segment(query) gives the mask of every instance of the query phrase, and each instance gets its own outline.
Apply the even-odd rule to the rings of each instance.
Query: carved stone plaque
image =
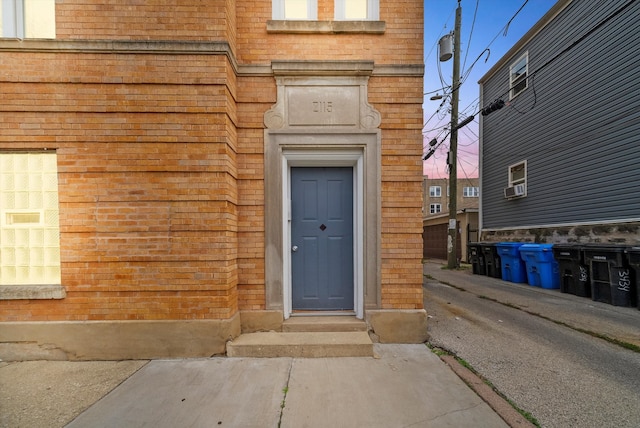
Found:
[[[290,86],[286,88],[288,121],[290,126],[358,126],[360,118],[360,98],[358,86],[308,86],[304,87],[298,86]]]
[[[365,72],[372,70],[373,65],[360,62],[351,63],[311,62],[287,62],[285,67],[279,62],[274,70],[277,88],[277,102],[264,115],[264,122],[267,129],[276,130],[296,129],[308,131],[331,128],[335,129],[368,130],[378,128],[382,119],[380,113],[367,102],[369,75]]]

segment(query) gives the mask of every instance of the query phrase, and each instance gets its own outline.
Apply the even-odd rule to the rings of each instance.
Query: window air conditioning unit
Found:
[[[505,188],[504,191],[504,197],[508,199],[517,197],[522,196],[524,196],[525,192],[525,185],[523,184],[517,184],[517,185]]]

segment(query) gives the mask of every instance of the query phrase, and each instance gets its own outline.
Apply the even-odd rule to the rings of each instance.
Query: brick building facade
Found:
[[[4,99],[0,106],[0,161],[4,197],[0,215],[17,223],[2,222],[0,297],[0,351],[39,358],[100,359],[206,356],[224,352],[226,341],[245,331],[272,329],[297,311],[292,305],[290,197],[292,168],[350,168],[353,172],[353,307],[346,310],[369,321],[373,314],[424,340],[426,315],[422,307],[422,164],[423,1],[368,1],[374,13],[352,19],[338,19],[334,0],[318,0],[308,20],[291,20],[277,8],[288,1],[233,1],[229,0],[150,2],[71,0],[42,0],[55,5],[55,17],[45,16],[56,33],[30,36],[27,19],[24,37],[4,30],[0,43],[0,82]],[[29,223],[37,213],[48,214],[37,203],[20,206],[20,177],[38,187],[41,180],[24,175],[20,166],[49,159],[53,157],[56,196],[59,243],[50,247],[51,275],[37,276],[35,251],[18,236],[35,234]],[[21,273],[29,271],[39,280],[20,281]]]

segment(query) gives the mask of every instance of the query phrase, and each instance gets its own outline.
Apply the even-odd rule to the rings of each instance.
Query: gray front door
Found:
[[[291,228],[292,310],[354,310],[353,216],[353,167],[297,167],[291,169]]]

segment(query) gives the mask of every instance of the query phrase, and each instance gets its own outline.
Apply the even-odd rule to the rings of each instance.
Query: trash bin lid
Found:
[[[623,266],[625,258],[625,247],[623,246],[600,244],[584,244],[584,255],[587,260],[612,262],[618,266]]]
[[[628,262],[632,265],[637,268],[640,268],[640,247],[636,246],[632,247],[629,247],[625,249],[625,254],[626,252]]]
[[[520,254],[525,261],[551,262],[554,261],[553,253],[552,250],[553,244],[523,244],[519,249]]]
[[[511,256],[518,258],[520,257],[518,249],[524,244],[520,242],[500,242],[495,244],[497,248],[500,255],[504,255]]]
[[[529,251],[542,252],[551,251],[553,244],[524,244],[518,249],[522,252],[523,251]]]
[[[582,246],[574,244],[554,244],[552,249],[554,256],[557,260],[565,260],[580,261],[582,258]]]

